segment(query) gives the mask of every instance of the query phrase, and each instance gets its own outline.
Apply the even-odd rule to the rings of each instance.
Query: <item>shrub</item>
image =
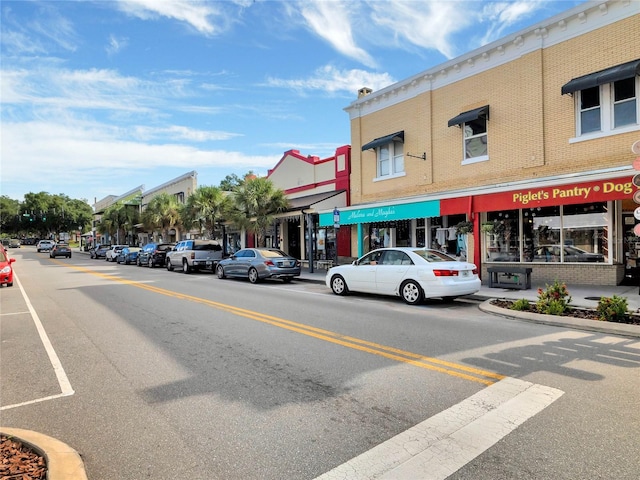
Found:
[[[510,309],[518,311],[529,311],[530,309],[530,304],[528,300],[526,299],[519,299],[515,301],[514,301],[512,305],[511,304]]]
[[[597,306],[597,311],[599,319],[603,321],[616,322],[623,321],[628,312],[628,305],[626,297],[619,297],[615,295],[612,297],[601,297]]]
[[[566,284],[556,281],[551,285],[547,284],[545,289],[539,288],[538,291],[538,299],[536,303],[536,308],[539,313],[554,315],[563,315],[572,299],[567,289]]]

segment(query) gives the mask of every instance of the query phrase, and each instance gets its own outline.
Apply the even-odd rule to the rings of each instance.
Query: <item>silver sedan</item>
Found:
[[[301,264],[299,260],[291,256],[280,250],[273,248],[246,248],[240,250],[228,258],[219,261],[216,271],[218,278],[223,279],[227,277],[232,277],[247,278],[252,283],[256,283],[262,279],[271,278],[280,278],[286,283],[290,282],[295,276],[300,276],[301,270]]]

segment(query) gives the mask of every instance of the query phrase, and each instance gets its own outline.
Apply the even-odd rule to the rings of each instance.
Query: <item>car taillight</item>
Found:
[[[272,260],[267,260],[263,263],[267,266],[272,267],[270,266],[275,266],[275,265]]]
[[[451,276],[458,276],[460,272],[453,270],[446,270],[434,269],[433,272],[435,276],[444,276],[442,277]]]
[[[478,275],[478,268],[474,268],[472,271],[472,272],[474,275]]]

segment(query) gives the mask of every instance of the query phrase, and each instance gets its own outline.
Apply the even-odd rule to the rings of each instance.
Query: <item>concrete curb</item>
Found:
[[[493,299],[489,298],[479,305],[480,310],[503,317],[510,318],[543,324],[596,332],[601,333],[635,337],[640,338],[640,325],[633,325],[569,317],[516,311],[496,306],[491,303]]]
[[[15,428],[0,427],[0,432],[9,437],[12,437],[31,448],[39,454],[45,457],[47,464],[47,480],[88,480],[85,470],[83,461],[78,453],[68,445],[54,438],[33,431]]]

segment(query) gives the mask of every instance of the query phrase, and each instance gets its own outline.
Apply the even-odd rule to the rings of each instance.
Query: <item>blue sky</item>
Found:
[[[331,156],[338,146],[350,144],[349,118],[344,108],[357,98],[357,89],[366,86],[375,91],[582,3],[578,1],[528,0],[524,1],[334,0],[277,1],[273,0],[76,0],[72,1],[2,0],[1,5],[0,95],[1,107],[1,194],[22,201],[24,193],[41,191],[89,200],[89,204],[108,195],[120,195],[143,184],[147,190],[195,169],[199,185],[218,185],[226,175],[253,172],[263,175],[278,162],[286,150],[297,149],[304,155]]]

